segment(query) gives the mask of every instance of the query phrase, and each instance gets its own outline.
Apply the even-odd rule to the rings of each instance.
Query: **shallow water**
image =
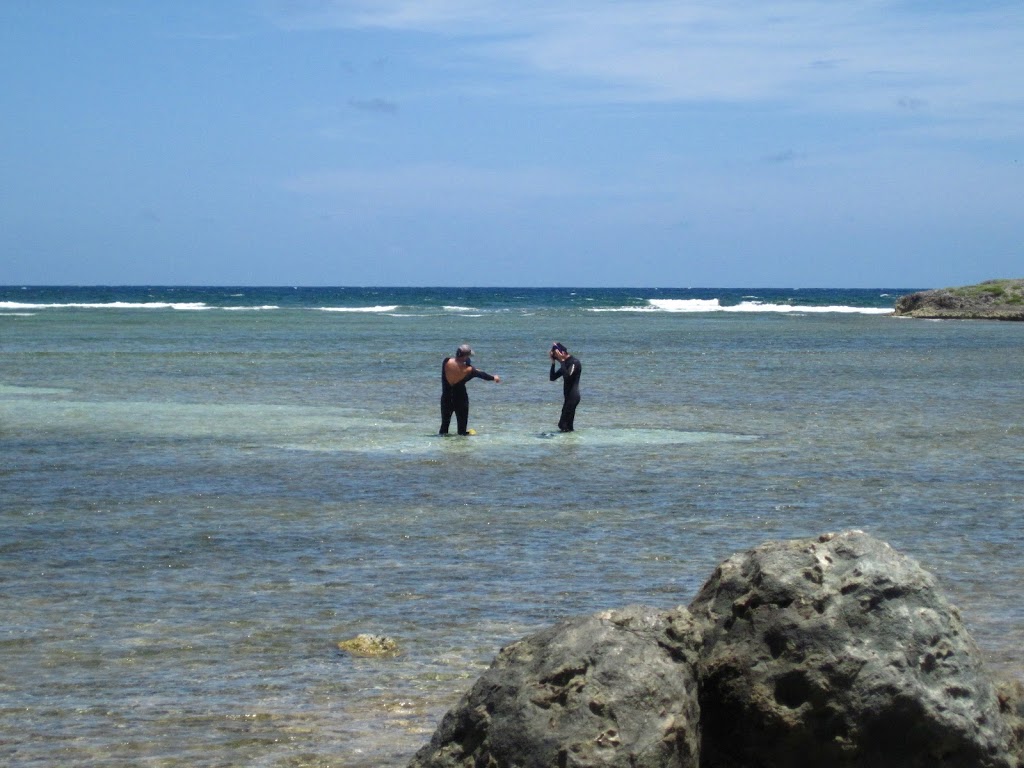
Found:
[[[807,307],[852,307],[852,311],[690,311],[714,294],[658,293],[661,310],[641,292],[337,292],[326,295],[257,290],[57,292],[43,296],[0,291],[0,450],[0,761],[17,766],[402,766],[502,645],[561,618],[635,602],[664,606],[688,603],[720,559],[763,541],[858,527],[883,538],[939,575],[996,670],[1020,675],[1024,550],[1019,529],[1024,481],[1024,326],[1010,323],[905,321],[873,313],[889,301],[877,292],[800,294]],[[503,378],[502,384],[470,382],[472,438],[437,437],[440,359],[465,340],[478,349],[477,365]],[[564,340],[585,364],[576,434],[554,434],[561,384],[547,382],[547,344]],[[396,660],[353,659],[336,650],[336,642],[364,631],[392,635],[404,649]],[[761,295],[764,307],[794,303],[791,296]],[[739,308],[747,292],[734,292],[720,304]]]

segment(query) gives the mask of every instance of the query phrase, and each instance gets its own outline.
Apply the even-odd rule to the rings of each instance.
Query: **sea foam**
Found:
[[[331,312],[364,313],[382,313],[393,312],[398,309],[398,305],[378,305],[380,306],[358,307],[319,307],[320,311]]]
[[[682,313],[708,313],[717,312],[740,313],[837,313],[878,314],[891,314],[893,310],[889,308],[858,307],[841,305],[821,306],[776,304],[747,300],[734,305],[722,305],[718,298],[712,299],[647,299],[647,305],[613,307],[607,308],[591,308],[587,311],[600,312],[659,312]]]
[[[180,303],[166,302],[116,302],[94,303],[38,303],[0,302],[0,309],[23,310],[54,309],[170,309],[181,310],[204,310],[212,308],[203,302],[184,302]]]

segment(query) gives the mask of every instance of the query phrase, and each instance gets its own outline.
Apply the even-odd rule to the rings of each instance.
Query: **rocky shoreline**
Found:
[[[861,531],[850,531],[804,540],[769,542],[723,561],[688,607],[663,610],[635,606],[571,620],[504,647],[487,671],[444,718],[430,742],[417,753],[409,768],[804,768],[901,768],[905,767],[1018,768],[1024,764],[1024,688],[1019,681],[997,681],[990,675],[956,608],[940,593],[934,577],[912,560]]]
[[[896,302],[894,315],[899,316],[932,319],[971,319],[1024,320],[1024,279],[1003,279],[986,281],[977,285],[921,291],[900,297]]]

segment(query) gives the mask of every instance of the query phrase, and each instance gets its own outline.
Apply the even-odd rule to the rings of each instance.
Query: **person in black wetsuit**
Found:
[[[557,342],[552,345],[549,355],[552,361],[549,376],[550,381],[554,381],[561,377],[563,381],[563,388],[564,400],[558,425],[559,431],[564,432],[574,432],[574,419],[576,408],[581,399],[580,395],[579,384],[582,368],[580,361],[569,353],[567,349],[563,344]],[[555,362],[560,363],[560,367],[556,372]]]
[[[480,378],[500,384],[500,378],[475,368],[471,364],[472,350],[467,343],[458,347],[455,358],[446,357],[442,364],[441,424],[439,434],[448,435],[450,422],[453,412],[456,416],[458,435],[474,434],[467,429],[468,423],[469,399],[465,384],[471,379]]]

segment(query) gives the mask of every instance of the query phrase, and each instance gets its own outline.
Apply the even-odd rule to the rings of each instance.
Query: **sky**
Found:
[[[0,0],[0,284],[680,287],[942,287],[1024,275],[1024,4],[1019,0],[369,0]]]

